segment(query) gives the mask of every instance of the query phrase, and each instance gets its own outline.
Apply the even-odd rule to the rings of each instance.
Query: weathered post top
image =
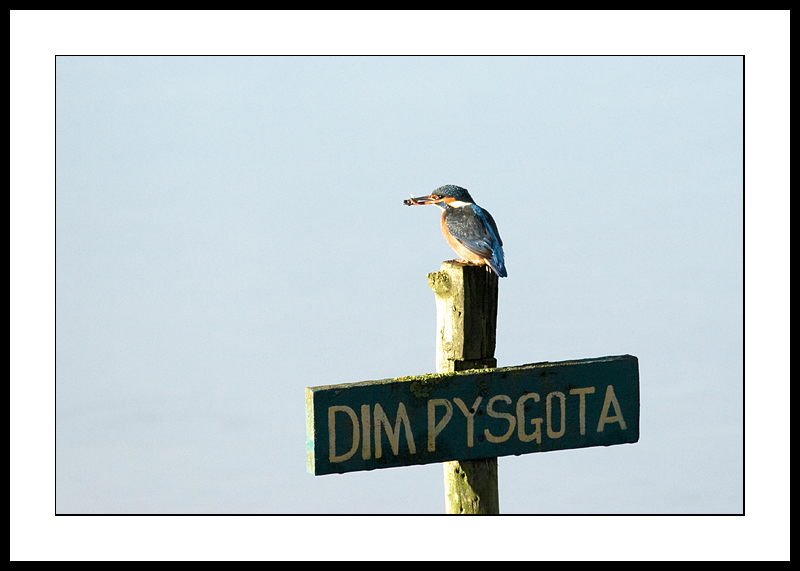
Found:
[[[436,351],[437,369],[440,373],[496,367],[495,351],[496,335],[498,288],[498,277],[486,266],[466,265],[453,261],[442,262],[441,271],[428,274],[428,284],[436,295],[437,321],[437,338]]]

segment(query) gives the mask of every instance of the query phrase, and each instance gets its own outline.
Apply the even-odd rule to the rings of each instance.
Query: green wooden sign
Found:
[[[587,447],[634,443],[639,440],[639,389],[638,358],[626,355],[562,362],[547,362],[511,367],[306,388],[307,466],[310,473],[317,475],[459,460],[465,460]]]

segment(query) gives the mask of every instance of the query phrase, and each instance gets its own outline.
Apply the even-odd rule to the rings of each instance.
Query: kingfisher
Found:
[[[466,189],[455,185],[446,185],[438,188],[429,196],[414,197],[404,200],[404,204],[409,206],[433,204],[442,209],[441,230],[447,242],[460,257],[458,262],[486,265],[500,277],[507,277],[501,239],[495,222],[490,213],[476,204]]]

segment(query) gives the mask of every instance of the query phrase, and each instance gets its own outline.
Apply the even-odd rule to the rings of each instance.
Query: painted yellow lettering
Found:
[[[586,403],[585,394],[592,394],[596,391],[594,387],[585,387],[587,388],[571,389],[569,391],[571,395],[579,395],[579,426],[581,435],[585,435],[586,431],[585,428],[585,417]]]
[[[474,441],[474,416],[483,397],[478,396],[471,408],[469,410],[460,398],[454,398],[453,400],[467,419],[467,447],[473,447]],[[429,446],[429,450],[431,450],[430,445]]]
[[[370,408],[368,404],[361,405],[362,444],[362,459],[367,460],[371,458],[371,443]]]
[[[427,449],[432,452],[435,451],[435,441],[436,437],[444,428],[449,422],[453,413],[453,407],[449,400],[445,399],[429,399],[427,406],[428,432],[427,443]],[[435,410],[437,406],[444,406],[446,410],[444,417],[437,423],[435,421]]]
[[[541,424],[543,419],[539,418],[535,418],[530,421],[535,427],[534,433],[528,434],[525,433],[525,428],[524,403],[528,400],[532,398],[535,402],[539,402],[540,396],[536,393],[529,393],[519,398],[516,404],[516,410],[518,437],[521,442],[529,442],[535,440],[537,443],[541,443]]]
[[[547,434],[549,438],[559,438],[565,433],[566,417],[565,403],[566,398],[563,392],[555,391],[548,394],[546,398],[546,408],[547,430]],[[552,399],[554,396],[560,399],[560,415],[561,423],[559,431],[554,431],[552,427]]]
[[[329,462],[334,463],[342,462],[347,460],[353,456],[358,448],[360,439],[359,434],[359,423],[355,412],[351,407],[342,405],[343,406],[332,406],[328,408],[329,449]],[[336,437],[335,412],[344,412],[351,418],[353,429],[353,440],[351,449],[343,455],[336,456]]]
[[[382,454],[381,426],[384,427],[391,446],[392,452],[396,457],[399,453],[400,429],[402,424],[405,429],[405,433],[410,454],[415,454],[416,450],[408,416],[403,402],[399,403],[395,422],[393,430],[389,420],[380,404],[375,404],[373,416],[374,422],[374,434],[375,458],[380,458]]]
[[[602,410],[597,429],[597,432],[603,432],[604,426],[605,424],[617,422],[622,430],[626,430],[626,424],[623,418],[619,404],[614,392],[612,385],[608,385]],[[608,416],[609,406],[613,406],[615,412],[614,416]]]
[[[506,413],[494,411],[493,404],[498,400],[511,404],[513,399],[506,395],[497,395],[492,397],[487,404],[487,414],[494,418],[503,418],[509,423],[509,427],[506,433],[499,437],[492,435],[488,429],[484,431],[486,439],[490,442],[495,443],[500,443],[506,441],[512,433],[516,424],[516,420],[513,415]]]

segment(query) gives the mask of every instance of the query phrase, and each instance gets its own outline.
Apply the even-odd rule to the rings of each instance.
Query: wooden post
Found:
[[[437,343],[436,350],[437,372],[442,373],[473,369],[494,368],[498,365],[494,357],[498,291],[498,278],[487,266],[465,265],[450,260],[442,263],[440,271],[428,274],[429,285],[436,295],[437,319]],[[446,512],[453,514],[499,514],[497,458],[444,462],[444,472]]]

